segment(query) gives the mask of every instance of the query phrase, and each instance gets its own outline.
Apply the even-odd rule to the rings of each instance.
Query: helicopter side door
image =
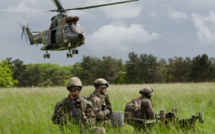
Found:
[[[54,29],[51,31],[51,44],[56,44],[56,31],[58,30]]]
[[[60,44],[63,43],[63,39],[62,32],[63,34],[62,30],[63,32],[62,28],[63,29],[62,27],[58,27],[55,31],[57,31],[55,33],[55,37],[56,39],[55,40],[56,44]]]

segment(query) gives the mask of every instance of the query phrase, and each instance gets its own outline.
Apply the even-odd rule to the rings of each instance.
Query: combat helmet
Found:
[[[151,96],[153,93],[153,89],[150,87],[145,87],[139,91],[139,93],[147,96]]]
[[[94,85],[95,88],[101,87],[105,87],[108,88],[109,87],[109,83],[104,79],[103,78],[99,78],[95,80]]]
[[[68,82],[67,89],[67,90],[72,87],[78,87],[82,88],[82,84],[81,80],[77,77],[71,77]]]

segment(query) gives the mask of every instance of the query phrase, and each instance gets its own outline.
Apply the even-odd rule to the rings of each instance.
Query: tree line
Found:
[[[122,59],[116,59],[108,56],[101,58],[90,56],[83,56],[82,62],[77,62],[72,65],[62,66],[58,64],[43,63],[33,64],[25,64],[19,59],[12,60],[12,58],[8,58],[0,62],[0,87],[35,87],[39,86],[43,87],[52,86],[65,86],[68,79],[72,76],[78,76],[82,81],[84,85],[92,85],[95,79],[99,78],[103,78],[107,80],[112,84],[129,84],[152,83],[157,83],[190,82],[211,82],[215,81],[215,58],[210,58],[205,54],[199,55],[193,58],[192,59],[188,57],[184,58],[180,57],[169,58],[168,60],[163,59],[159,59],[151,54],[141,54],[139,55],[134,52],[130,52],[128,55],[128,59],[124,63]]]

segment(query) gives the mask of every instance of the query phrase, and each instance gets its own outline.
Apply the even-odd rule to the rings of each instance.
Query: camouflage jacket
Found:
[[[104,107],[106,106],[105,99],[107,96],[108,98],[108,95],[104,95],[99,93],[95,90],[88,98],[88,101],[89,99],[92,103],[93,109],[96,116],[96,120],[98,121],[101,120],[105,120],[109,119],[110,116],[109,115],[110,111],[109,110],[105,110]]]
[[[79,124],[83,125],[87,128],[94,125],[95,123],[95,115],[93,111],[91,102],[82,97],[78,97],[76,100],[72,100],[69,96],[66,98],[65,98],[61,101],[57,102],[55,108],[54,107],[54,112],[52,117],[52,121],[54,124],[58,124],[63,125],[69,122],[76,124]]]
[[[151,100],[150,100],[144,96],[142,96],[138,98],[133,100],[132,101],[127,103],[125,109],[124,108],[125,119],[133,118],[144,119],[148,120],[149,119],[153,119],[155,118],[155,114],[153,109]]]

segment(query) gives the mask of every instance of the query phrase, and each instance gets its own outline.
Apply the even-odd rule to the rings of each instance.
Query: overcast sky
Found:
[[[67,15],[76,16],[76,15],[80,17],[79,23],[82,25],[86,33],[86,42],[84,46],[79,47],[79,54],[74,56],[73,58],[66,58],[67,50],[63,51],[48,51],[51,55],[51,59],[44,59],[42,55],[46,52],[39,49],[44,45],[30,45],[29,41],[22,40],[20,39],[22,30],[19,25],[22,24],[27,24],[34,31],[42,31],[49,28],[51,22],[50,18],[57,13],[45,12],[36,12],[33,10],[44,10],[57,9],[52,1],[53,0],[1,0],[0,9],[21,10],[27,10],[22,12],[0,11],[0,61],[11,56],[13,60],[18,59],[22,60],[24,64],[35,63],[55,63],[63,65],[74,64],[74,63],[82,60],[83,56],[94,56],[99,58],[110,55],[114,58],[119,59],[128,60],[128,53],[132,51],[138,54],[151,54],[157,57],[158,59],[163,58],[167,59],[176,57],[188,57],[192,58],[205,53],[210,57],[215,57],[215,0],[140,0],[137,2],[128,3],[124,4],[78,11],[71,11],[67,13]],[[61,0],[60,2],[65,9],[106,3],[111,2],[116,2],[121,0]]]

